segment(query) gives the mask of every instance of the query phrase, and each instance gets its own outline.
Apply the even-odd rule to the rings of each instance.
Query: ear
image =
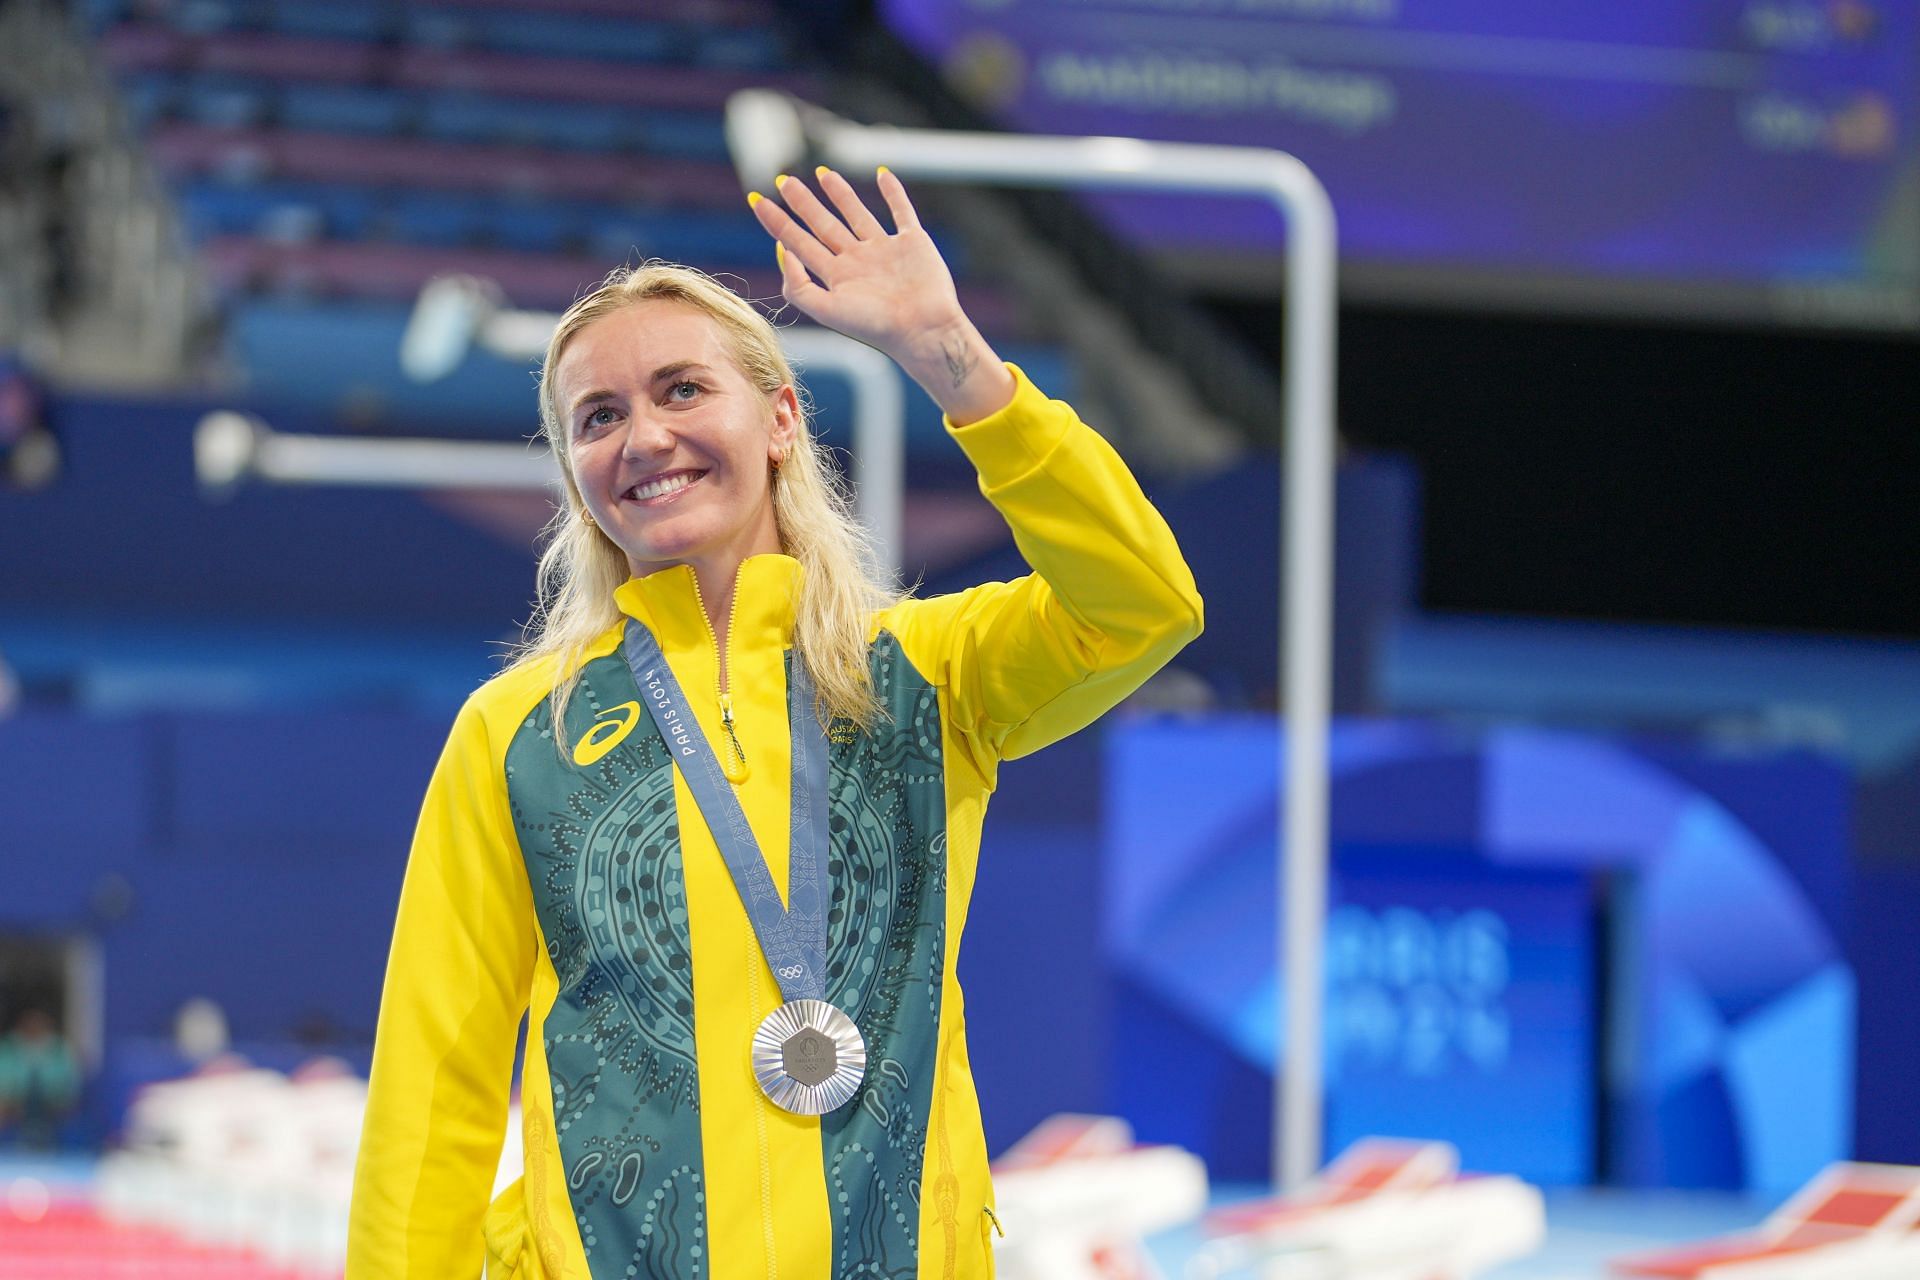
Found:
[[[784,384],[771,395],[773,415],[768,448],[769,462],[784,461],[797,442],[800,426],[800,412],[796,392],[791,384]]]

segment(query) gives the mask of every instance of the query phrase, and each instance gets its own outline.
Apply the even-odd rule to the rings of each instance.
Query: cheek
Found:
[[[606,472],[610,464],[617,461],[617,450],[610,451],[603,447],[605,437],[589,437],[574,440],[569,447],[568,456],[574,475],[581,476]]]
[[[605,467],[592,449],[574,448],[569,455],[569,463],[574,484],[587,504],[591,507],[600,504],[600,497],[610,480]]]
[[[723,449],[725,457],[735,469],[744,473],[756,473],[764,467],[769,459],[770,433],[766,426],[759,424],[744,426],[733,424],[723,438],[716,438],[716,450]]]

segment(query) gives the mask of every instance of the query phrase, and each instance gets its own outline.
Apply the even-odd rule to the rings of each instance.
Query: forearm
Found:
[[[950,433],[978,470],[982,492],[1006,518],[1028,564],[1083,616],[1089,617],[1111,604],[1130,617],[1137,605],[1152,603],[1176,613],[1197,613],[1199,606],[1192,576],[1167,525],[1118,454],[1063,401],[1051,399],[1028,381],[1017,405],[1012,397],[1021,384],[1010,365],[1000,364],[1009,393],[999,409],[970,424],[949,417]]]
[[[897,362],[931,397],[954,426],[966,426],[986,418],[1006,407],[1012,400],[1016,385],[1013,375],[971,321],[962,314],[951,323],[936,330],[914,336],[911,345],[894,355]]]
[[[1203,605],[1172,533],[1115,451],[1066,405],[1017,380],[1018,394],[1004,411],[952,432],[979,471],[982,491],[1004,515],[1033,574],[981,602],[989,611],[974,620],[979,654],[999,653],[1005,660],[982,663],[970,685],[979,715],[1006,728],[1004,754],[1021,755],[1084,725],[1125,696],[1201,630]]]

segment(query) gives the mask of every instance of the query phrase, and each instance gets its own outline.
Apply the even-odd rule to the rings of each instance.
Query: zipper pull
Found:
[[[723,724],[733,751],[733,756],[722,760],[723,771],[730,781],[737,785],[745,781],[749,772],[743,749],[735,732],[731,696],[724,692],[719,695]]]
[[[989,1206],[983,1206],[983,1212],[990,1222],[995,1232],[1004,1239],[1006,1234],[993,1208]]]

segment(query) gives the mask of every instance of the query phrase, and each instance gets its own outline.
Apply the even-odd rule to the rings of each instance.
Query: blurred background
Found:
[[[653,256],[701,266],[777,310],[775,263],[728,160],[722,108],[736,89],[774,86],[863,122],[1260,145],[1292,151],[1326,183],[1341,226],[1341,280],[1327,1124],[1329,1155],[1368,1133],[1452,1141],[1469,1167],[1517,1174],[1553,1193],[1682,1191],[1726,1222],[1749,1221],[1835,1159],[1920,1163],[1920,589],[1920,378],[1920,11],[1905,0],[1680,0],[1659,4],[1343,0],[0,0],[0,1145],[1,1260],[29,1239],[37,1186],[86,1188],[139,1091],[226,1052],[283,1072],[324,1055],[364,1072],[414,813],[454,712],[528,615],[543,492],[205,483],[195,469],[195,425],[237,411],[280,433],[525,443],[536,429],[531,363],[476,349],[444,377],[417,381],[398,357],[415,299],[439,275],[480,276],[510,306],[556,311],[618,264]],[[1205,1157],[1217,1185],[1265,1180],[1273,1032],[1282,219],[1254,200],[915,187],[915,198],[995,346],[1114,441],[1175,529],[1208,604],[1208,631],[1118,713],[1002,774],[960,968],[990,1150],[999,1152],[1052,1112],[1108,1112]],[[1025,571],[930,403],[909,386],[903,573],[929,595]],[[809,381],[823,435],[846,446],[852,389],[827,373]],[[1120,1065],[1144,1041],[1191,1087],[1171,1091]]]

